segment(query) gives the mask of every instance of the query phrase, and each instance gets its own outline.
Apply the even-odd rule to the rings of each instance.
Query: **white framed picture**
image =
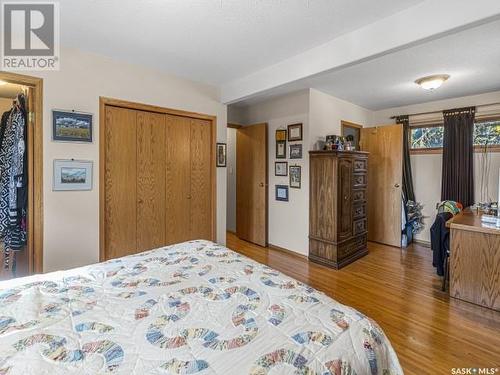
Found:
[[[75,160],[65,160],[55,159],[54,161],[53,182],[53,191],[73,191],[92,190],[93,161]]]

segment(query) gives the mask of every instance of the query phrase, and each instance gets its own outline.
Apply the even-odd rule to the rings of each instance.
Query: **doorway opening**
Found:
[[[227,153],[227,231],[236,234],[238,238],[266,247],[268,243],[268,127],[266,123],[245,126],[228,124]]]
[[[2,118],[0,130],[0,162],[2,166],[0,176],[0,281],[43,272],[43,121],[42,104],[43,80],[39,78],[4,72],[0,72],[0,114]]]

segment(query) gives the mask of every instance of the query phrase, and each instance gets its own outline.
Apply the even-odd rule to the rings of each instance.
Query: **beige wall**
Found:
[[[74,267],[97,262],[99,258],[99,145],[99,96],[104,96],[172,108],[198,112],[217,116],[217,140],[224,143],[226,139],[226,106],[219,103],[218,90],[210,86],[203,85],[152,70],[116,61],[101,56],[74,50],[62,49],[61,70],[36,74],[44,79],[44,272]],[[52,109],[67,109],[94,113],[94,142],[90,144],[58,143],[51,140]],[[89,160],[94,161],[94,179],[92,191],[72,192],[52,192],[53,159],[68,159],[69,158]],[[217,241],[225,244],[226,190],[226,168],[217,168]]]
[[[0,116],[5,112],[10,110],[12,107],[12,105],[13,99],[9,98],[0,98]]]
[[[244,124],[267,122],[269,127],[269,243],[304,255],[308,255],[309,215],[309,152],[320,137],[324,138],[328,134],[340,134],[341,130],[340,120],[345,120],[362,124],[366,124],[369,120],[370,111],[316,90],[311,89],[271,99],[261,103],[238,109],[231,109],[233,118],[242,119]],[[282,184],[289,185],[289,177],[274,177],[275,147],[275,130],[297,122],[303,123],[303,160],[286,159],[290,165],[300,165],[302,169],[302,184],[301,189],[289,189],[289,202],[275,201],[275,184]],[[228,201],[228,208],[234,203]]]
[[[436,203],[440,202],[441,188],[441,178],[442,154],[437,154],[411,155],[412,170],[416,200],[424,205],[423,212],[425,219],[425,228],[421,233],[417,234],[416,238],[423,241],[430,241],[430,229],[436,214]],[[405,114],[420,113],[473,105],[483,105],[495,103],[500,103],[500,92],[494,92],[485,94],[463,97],[420,104],[372,112],[370,122],[372,126],[395,122],[389,118],[397,114]],[[476,201],[483,199],[489,201],[497,201],[500,163],[500,152],[489,153],[490,171],[487,184],[489,193],[487,197],[481,197],[480,190],[481,170],[484,164],[480,154],[476,153],[474,158],[475,190]],[[493,106],[479,109],[478,114],[486,114]]]

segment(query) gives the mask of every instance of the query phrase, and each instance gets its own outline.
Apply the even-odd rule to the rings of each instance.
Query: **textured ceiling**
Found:
[[[500,22],[498,20],[446,36],[345,68],[322,74],[273,89],[249,99],[237,103],[238,106],[246,106],[260,102],[272,97],[307,88],[314,88],[350,102],[372,110],[376,110],[494,91],[500,90]],[[452,75],[450,79],[440,88],[434,91],[427,91],[422,89],[413,82],[418,78],[441,73]]]
[[[166,0],[62,0],[60,4],[61,10],[61,39],[64,46],[77,48],[123,60],[156,68],[195,80],[215,84],[221,84],[285,59],[303,51],[322,44],[338,36],[379,20],[422,2],[417,0]]]

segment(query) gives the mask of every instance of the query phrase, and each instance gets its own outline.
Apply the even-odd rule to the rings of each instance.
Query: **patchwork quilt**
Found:
[[[338,375],[394,375],[403,373],[394,350],[376,323],[353,309],[338,303],[319,291],[219,245],[206,241],[191,241],[68,271],[45,274],[0,283],[0,374],[52,374],[246,374],[253,375],[276,374]]]

